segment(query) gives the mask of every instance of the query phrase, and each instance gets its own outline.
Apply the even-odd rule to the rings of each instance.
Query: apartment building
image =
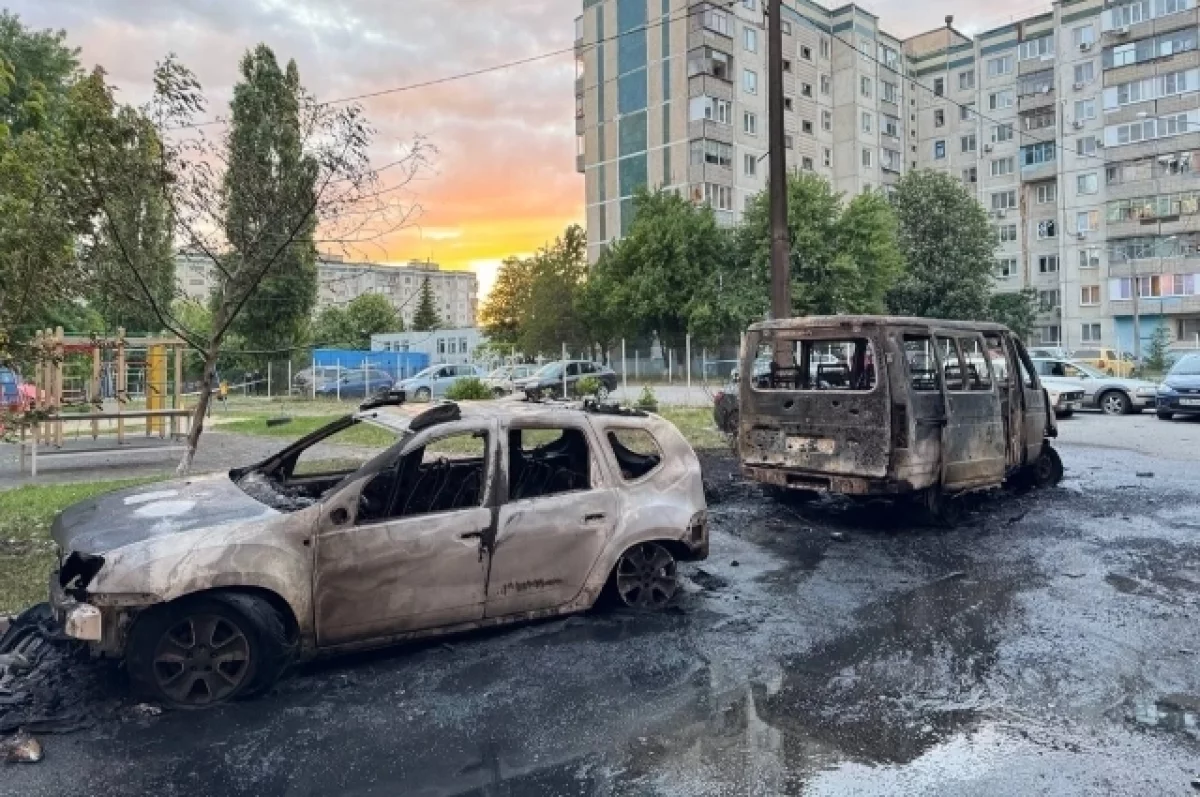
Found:
[[[1200,228],[1200,186],[1192,155],[1200,155],[1200,19],[1195,0],[1139,0],[1105,4],[1100,0],[1058,0],[1051,11],[969,37],[948,25],[902,41],[881,31],[876,17],[852,5],[828,11],[806,0],[786,0],[784,45],[789,168],[812,169],[848,195],[870,188],[886,189],[905,168],[938,168],[965,182],[992,216],[998,242],[997,290],[1037,289],[1041,310],[1034,342],[1077,348],[1105,345],[1133,350],[1134,315],[1139,316],[1143,350],[1160,324],[1181,344],[1200,345]],[[747,199],[765,186],[765,163],[749,162],[765,153],[765,25],[760,0],[739,0],[734,4],[680,0],[584,0],[584,14],[576,25],[581,78],[577,81],[578,168],[585,174],[590,257],[627,228],[632,211],[629,199],[637,185],[674,187],[715,208],[722,222],[736,223]]]
[[[406,325],[410,324],[419,303],[419,294],[425,279],[429,280],[439,315],[446,326],[458,328],[475,326],[478,306],[478,283],[476,275],[471,271],[444,270],[436,263],[413,261],[401,266],[346,261],[341,255],[326,254],[317,259],[318,289],[317,310],[332,306],[343,307],[354,299],[368,293],[378,293],[386,297],[397,310]],[[201,253],[184,250],[176,255],[176,279],[180,294],[191,300],[206,302],[217,285],[217,272],[207,257]]]

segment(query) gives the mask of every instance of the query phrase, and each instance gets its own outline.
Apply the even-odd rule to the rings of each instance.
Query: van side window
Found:
[[[917,392],[940,392],[940,381],[935,358],[932,339],[928,336],[913,336],[905,335],[904,340],[905,357],[908,369],[911,389]]]
[[[1010,374],[1003,341],[999,335],[991,334],[986,334],[984,338],[985,354],[995,379],[1003,387],[1010,384]]]
[[[783,345],[792,349],[791,362],[780,362],[775,353],[776,342],[767,340],[760,345],[754,369],[753,380],[754,387],[761,390],[844,391],[869,391],[874,389],[877,379],[875,351],[871,342],[864,338],[833,338],[786,341]]]
[[[967,367],[967,390],[981,392],[992,392],[992,378],[980,341],[976,338],[959,338],[958,342]]]
[[[937,336],[937,345],[941,360],[946,389],[950,391],[965,391],[964,371],[955,338]]]

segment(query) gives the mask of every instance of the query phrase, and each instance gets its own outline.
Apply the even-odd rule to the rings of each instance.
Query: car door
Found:
[[[582,363],[572,362],[567,364],[566,369],[566,386],[568,393],[574,393],[577,383],[580,377],[581,367]]]
[[[524,421],[505,434],[503,455],[508,463],[507,496],[500,508],[487,588],[486,617],[500,617],[562,606],[576,597],[616,527],[619,499],[601,468],[593,435],[582,419],[547,422]]]
[[[494,422],[451,423],[422,432],[404,444],[398,455],[373,474],[355,481],[329,500],[321,513],[316,541],[313,598],[318,646],[338,645],[479,620],[483,617],[488,561],[484,545],[494,528],[493,467],[497,443]]]
[[[446,391],[454,380],[454,366],[443,366],[435,371],[430,378],[430,388],[432,397],[444,397]]]

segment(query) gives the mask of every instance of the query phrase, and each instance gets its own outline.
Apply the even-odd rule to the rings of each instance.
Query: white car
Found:
[[[1066,418],[1082,408],[1086,390],[1082,384],[1069,379],[1050,377],[1042,377],[1041,381],[1049,396],[1050,403],[1058,418]]]

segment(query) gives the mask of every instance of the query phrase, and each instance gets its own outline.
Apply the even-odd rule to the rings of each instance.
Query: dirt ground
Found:
[[[85,792],[93,795],[541,795],[1185,795],[1200,776],[1200,548],[1200,463],[1062,442],[1068,479],[1052,491],[984,498],[956,530],[934,529],[894,505],[826,501],[798,508],[780,506],[737,478],[734,461],[718,451],[704,457],[712,517],[711,560],[684,568],[688,588],[670,612],[648,616],[613,610],[307,665],[263,698],[205,712],[146,713],[132,704],[108,674],[77,666],[55,687],[82,730],[44,735],[44,762],[0,768],[0,794],[27,797]]]

